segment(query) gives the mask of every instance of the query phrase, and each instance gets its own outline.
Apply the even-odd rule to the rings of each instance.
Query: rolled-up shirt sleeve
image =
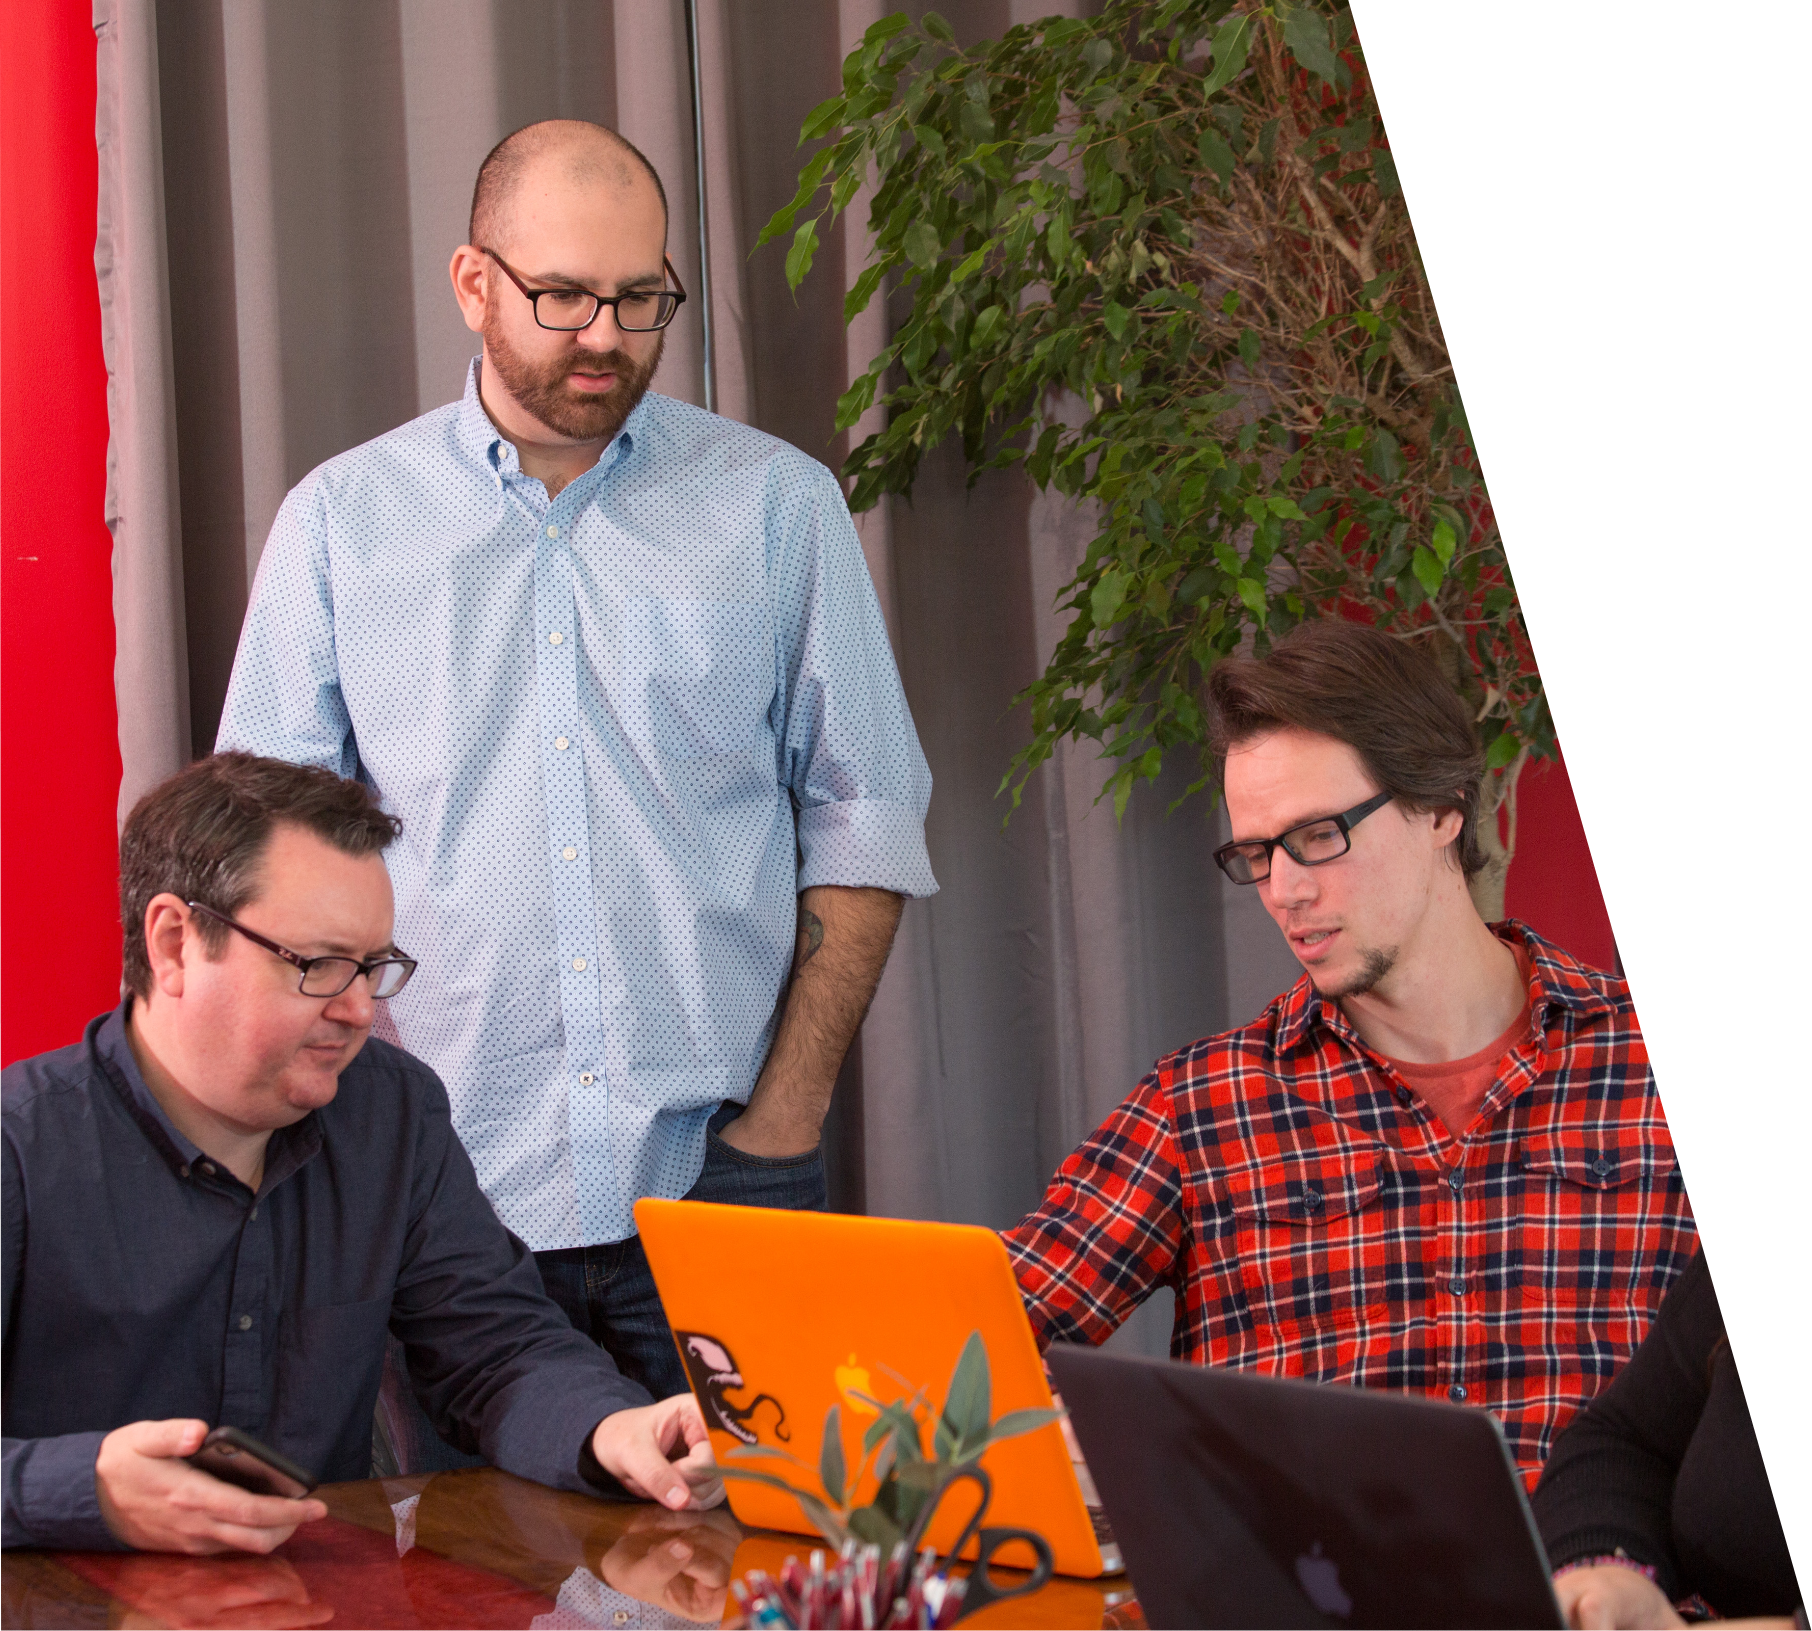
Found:
[[[909,710],[878,601],[841,491],[828,471],[816,466],[817,478],[795,510],[770,518],[778,538],[773,574],[779,680],[776,702],[781,779],[796,803],[800,889],[821,885],[882,888],[918,898],[937,892],[923,833],[932,780]]]
[[[219,752],[240,751],[325,768],[349,779],[359,774],[359,757],[338,668],[327,541],[326,494],[318,472],[292,490],[281,507],[263,553],[242,631],[215,749]]]

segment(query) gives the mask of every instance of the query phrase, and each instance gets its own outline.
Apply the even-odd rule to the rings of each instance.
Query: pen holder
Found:
[[[980,1527],[992,1491],[985,1472],[967,1468],[959,1477],[974,1477],[983,1497],[958,1543],[958,1551],[974,1536],[979,1552],[966,1578],[938,1570],[936,1549],[927,1547],[914,1554],[902,1540],[884,1562],[878,1546],[847,1540],[833,1563],[824,1549],[814,1550],[805,1566],[789,1555],[777,1578],[758,1568],[731,1585],[739,1616],[728,1624],[746,1627],[825,1628],[829,1631],[902,1627],[943,1628],[955,1626],[987,1605],[1036,1592],[1050,1580],[1054,1559],[1046,1540],[1032,1531],[1009,1527]],[[1029,1545],[1038,1559],[1034,1570],[1022,1580],[996,1580],[989,1565],[1001,1547],[1016,1542]]]

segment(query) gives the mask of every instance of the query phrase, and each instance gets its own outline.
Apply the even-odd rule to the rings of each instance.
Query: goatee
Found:
[[[546,364],[533,363],[512,348],[497,323],[487,323],[483,334],[489,363],[515,402],[553,433],[578,441],[608,441],[616,435],[648,390],[664,349],[664,332],[657,336],[656,348],[645,364],[639,364],[620,348],[601,353],[579,350]],[[613,372],[618,377],[604,394],[577,391],[566,382],[576,372],[598,373]]]
[[[1392,971],[1399,954],[1397,947],[1386,950],[1367,948],[1361,952],[1361,967],[1345,984],[1335,987],[1322,986],[1319,981],[1315,982],[1318,993],[1329,1000],[1336,1001],[1370,992]]]

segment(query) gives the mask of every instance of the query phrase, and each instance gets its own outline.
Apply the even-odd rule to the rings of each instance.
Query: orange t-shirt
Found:
[[[1470,1127],[1495,1081],[1505,1056],[1523,1041],[1530,1027],[1530,1008],[1526,1001],[1523,1010],[1502,1035],[1472,1055],[1450,1061],[1419,1063],[1390,1059],[1389,1063],[1435,1114],[1452,1137],[1459,1138]],[[1532,969],[1523,949],[1516,947],[1519,970],[1526,987]]]

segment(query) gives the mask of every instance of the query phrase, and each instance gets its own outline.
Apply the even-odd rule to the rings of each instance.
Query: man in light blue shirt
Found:
[[[646,390],[683,294],[665,258],[666,201],[648,161],[611,131],[563,120],[518,131],[487,158],[451,277],[468,326],[484,337],[461,400],[326,462],[290,492],[271,531],[244,628],[217,746],[316,764],[369,781],[404,828],[387,856],[397,896],[397,937],[422,970],[388,1013],[394,1039],[445,1078],[457,1128],[497,1213],[535,1251],[555,1300],[658,1396],[686,1386],[634,1233],[632,1203],[644,1194],[821,1206],[820,1128],[837,1071],[875,988],[905,898],[935,892],[922,832],[931,784],[842,492],[828,470],[781,441]]]

